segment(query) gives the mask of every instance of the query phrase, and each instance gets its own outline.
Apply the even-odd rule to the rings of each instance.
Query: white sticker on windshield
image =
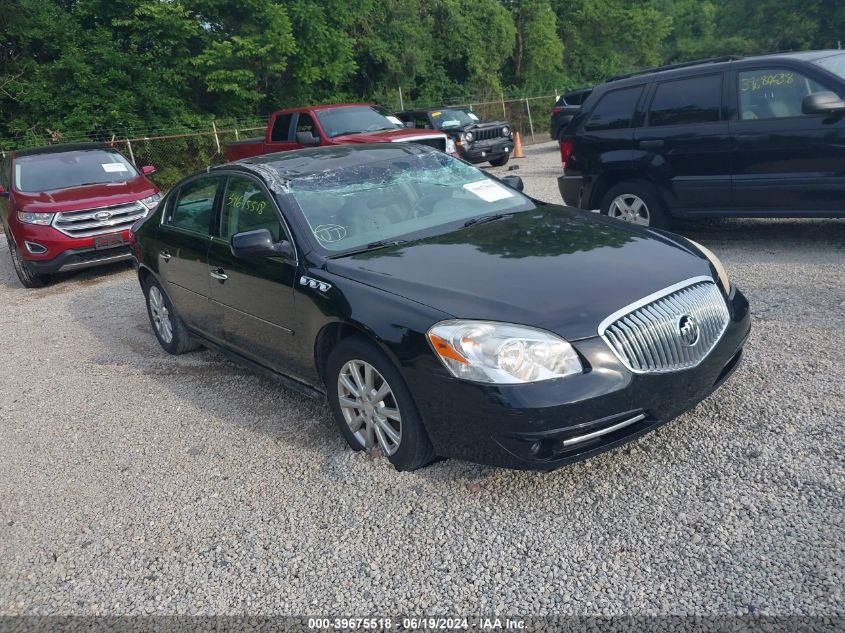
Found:
[[[451,127],[460,125],[460,121],[459,121],[455,119],[451,119],[442,122],[440,127]]]
[[[402,121],[396,117],[391,115],[389,115],[385,117],[393,123],[399,126],[403,126],[404,125]]]
[[[109,173],[118,172],[124,172],[128,171],[125,165],[121,163],[105,163],[101,165],[105,172],[111,172]]]
[[[464,184],[463,187],[485,201],[490,202],[494,202],[506,198],[513,197],[514,194],[504,187],[494,181],[485,179],[480,181]]]
[[[476,121],[480,120],[479,119],[479,117],[473,113],[472,112],[468,112],[470,113],[467,113],[470,118]]]

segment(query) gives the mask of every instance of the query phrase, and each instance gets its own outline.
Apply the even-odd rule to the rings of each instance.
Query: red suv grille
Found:
[[[58,230],[71,237],[87,237],[118,232],[129,229],[135,221],[146,216],[147,208],[139,202],[133,202],[127,204],[77,211],[58,213],[52,224]]]

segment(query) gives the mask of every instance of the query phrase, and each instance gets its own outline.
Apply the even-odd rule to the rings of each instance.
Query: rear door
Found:
[[[670,189],[668,203],[680,215],[730,207],[731,185],[730,153],[731,149],[729,124],[723,102],[724,73],[718,72],[661,81],[654,86],[644,126],[637,130],[635,144],[660,182],[669,183]]]
[[[736,93],[736,118],[730,123],[734,146],[733,179],[733,202],[737,210],[749,215],[795,215],[821,213],[842,213],[845,209],[845,118],[802,114],[803,98],[814,92],[833,91],[844,97],[843,90],[835,88],[828,78],[809,67],[793,67],[789,65],[770,64],[735,69],[732,82]]]
[[[209,302],[210,288],[206,257],[211,241],[212,222],[215,215],[215,207],[226,179],[219,176],[202,175],[185,183],[170,198],[158,231],[159,252],[157,253],[159,274],[165,285],[165,289],[179,314],[189,326],[207,336],[212,335],[214,328],[214,315]]]
[[[295,316],[294,293],[297,265],[296,261],[282,257],[238,259],[231,253],[230,238],[237,233],[263,228],[269,229],[276,242],[292,238],[284,226],[274,198],[257,179],[244,175],[233,175],[228,178],[226,189],[220,206],[219,223],[208,254],[208,266],[204,272],[211,283],[211,296],[214,307],[219,317],[216,335],[245,357],[278,371],[290,373]]]

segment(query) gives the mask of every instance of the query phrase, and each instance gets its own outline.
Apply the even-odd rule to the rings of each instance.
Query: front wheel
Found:
[[[39,288],[48,284],[51,276],[42,274],[34,274],[27,266],[21,255],[14,238],[6,231],[7,241],[14,269],[22,285],[26,288]]]
[[[329,356],[326,372],[326,383],[330,406],[337,424],[351,448],[357,451],[378,449],[399,471],[411,471],[422,467],[431,462],[435,456],[433,448],[409,391],[397,368],[379,349],[362,337],[351,337],[341,341]]]
[[[657,192],[653,185],[647,181],[635,180],[618,183],[606,192],[601,201],[600,206],[601,213],[610,217],[638,225],[659,228],[668,228],[671,222],[671,218],[665,210]]]
[[[509,153],[497,159],[489,161],[491,165],[495,167],[499,167],[503,166],[508,163],[510,157]]]

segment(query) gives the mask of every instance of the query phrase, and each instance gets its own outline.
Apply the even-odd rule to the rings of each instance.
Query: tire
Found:
[[[174,308],[169,298],[155,278],[151,275],[145,280],[143,288],[148,314],[153,331],[161,347],[167,352],[174,355],[179,355],[196,349],[201,346],[189,333],[183,321]]]
[[[40,274],[33,273],[27,266],[21,255],[13,236],[6,232],[6,237],[14,269],[22,285],[26,288],[39,288],[48,284],[51,278],[50,275]]]
[[[329,404],[338,427],[352,449],[358,451],[378,448],[398,471],[412,471],[427,465],[435,458],[434,450],[409,391],[398,369],[384,353],[363,337],[355,336],[342,340],[330,354],[326,366],[326,382]],[[369,376],[369,391],[367,395],[371,397],[375,391],[382,392],[384,383],[390,393],[379,400],[363,400],[352,372],[357,371],[360,384],[367,386],[365,376]],[[386,424],[393,432],[392,438],[385,429]],[[360,408],[349,406],[354,402],[361,404]],[[392,411],[393,415],[384,415],[380,411]],[[346,406],[341,405],[341,392]]]
[[[600,211],[604,215],[643,226],[648,226],[656,228],[669,228],[671,224],[671,219],[664,206],[655,187],[649,182],[642,180],[632,180],[618,183],[609,189],[602,198],[600,204]]]
[[[491,165],[495,167],[499,167],[503,166],[508,163],[510,158],[510,154],[505,154],[505,155],[495,160],[489,161]]]

